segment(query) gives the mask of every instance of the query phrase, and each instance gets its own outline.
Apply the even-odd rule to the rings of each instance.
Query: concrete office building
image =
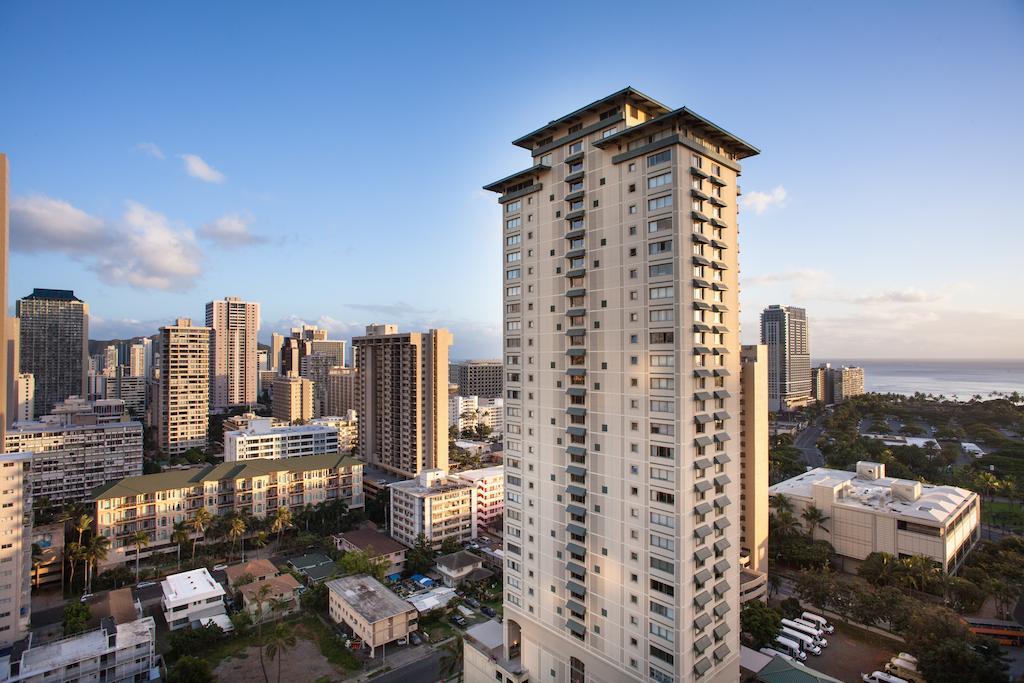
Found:
[[[740,160],[759,151],[686,108],[672,110],[629,87],[550,122],[513,142],[532,153],[525,169],[484,187],[499,194],[502,210],[505,397],[505,656],[537,678],[573,681],[736,681],[739,677],[739,331],[737,206]]]
[[[421,533],[437,550],[446,538],[453,538],[461,544],[477,537],[477,526],[476,499],[474,485],[449,476],[442,470],[433,469],[423,471],[414,478],[389,484],[391,536],[411,548]]]
[[[166,456],[179,456],[192,448],[208,449],[209,379],[210,327],[193,326],[191,319],[181,318],[173,325],[160,327],[160,353],[158,407],[158,445]]]
[[[0,536],[5,540],[0,546],[0,566],[4,567],[4,580],[0,584],[0,650],[29,634],[31,607],[31,586],[32,500],[30,480],[31,475],[32,453],[9,452],[0,455]]]
[[[332,415],[344,415],[351,411],[358,411],[356,398],[357,394],[358,370],[354,368],[337,366],[330,369],[327,378],[327,414]]]
[[[35,288],[33,293],[17,301],[16,308],[20,331],[19,350],[20,356],[19,363],[20,371],[31,373],[36,378],[34,414],[39,415],[48,414],[56,403],[72,395],[85,395],[88,363],[88,305],[74,296],[73,291]]]
[[[324,454],[312,456],[277,459],[260,459],[214,465],[201,468],[169,470],[160,473],[132,477],[109,483],[94,491],[96,532],[111,539],[111,552],[100,568],[117,565],[134,559],[135,550],[131,539],[138,530],[145,530],[151,543],[142,550],[141,557],[175,551],[177,547],[172,538],[174,524],[192,519],[197,508],[204,507],[213,515],[222,515],[233,512],[260,518],[272,516],[279,507],[288,507],[294,514],[306,506],[337,500],[343,500],[350,510],[364,507],[361,462],[344,454]],[[190,530],[190,538],[197,535]]]
[[[12,415],[13,422],[33,420],[34,415],[34,395],[35,391],[34,376],[30,373],[18,373],[15,378],[14,385],[15,410]]]
[[[851,571],[872,552],[886,552],[898,558],[920,555],[928,556],[942,572],[950,574],[957,570],[973,545],[980,537],[980,502],[978,494],[958,487],[923,484],[917,481],[886,477],[884,464],[862,461],[857,463],[855,472],[818,468],[771,486],[768,493],[773,496],[783,494],[793,505],[795,518],[800,519],[804,510],[813,505],[828,518],[823,527],[815,530],[815,538],[829,541],[837,554],[851,561],[844,563],[844,570]]]
[[[740,553],[741,573],[740,596],[741,602],[767,598],[768,546],[768,530],[769,510],[768,497],[769,475],[769,457],[767,349],[764,345],[744,345],[741,349],[740,469]]]
[[[808,322],[805,309],[788,306],[771,305],[761,313],[761,343],[768,347],[769,410],[773,412],[787,411],[807,405],[811,399],[811,377]]]
[[[211,301],[206,304],[206,325],[210,330],[210,404],[215,409],[254,404],[257,400],[258,368],[257,363],[258,334],[260,326],[260,307],[258,303],[246,302],[236,297],[226,297],[222,300]]]
[[[449,364],[449,382],[459,385],[458,394],[465,396],[477,396],[483,398],[499,398],[502,394],[502,384],[503,366],[501,360],[471,360]]]
[[[232,462],[262,458],[287,458],[338,452],[338,431],[335,427],[322,425],[273,426],[271,418],[263,418],[250,421],[248,428],[240,431],[224,432],[224,462]]]
[[[130,375],[124,372],[119,372],[115,378],[110,378],[106,383],[106,394],[109,398],[118,399],[124,402],[126,410],[136,419],[144,419],[147,410],[148,386],[146,377]]]
[[[292,375],[278,377],[274,380],[273,387],[272,410],[273,417],[287,423],[304,422],[310,420],[313,416],[313,382],[308,379]]]
[[[308,424],[329,427],[337,430],[337,452],[351,452],[358,443],[358,419],[357,414],[354,410],[350,410],[345,415],[339,416],[331,415],[311,419]]]
[[[359,368],[357,388],[357,409],[359,420],[359,454],[370,463],[405,477],[414,477],[426,469],[448,470],[448,354],[453,338],[447,329],[433,329],[428,332],[399,333],[395,325],[367,325],[366,336],[353,338],[355,365]]]
[[[458,481],[462,481],[472,486],[475,500],[476,522],[478,534],[482,534],[501,521],[504,511],[505,488],[504,483],[504,469],[501,465],[473,470],[467,470],[451,474],[451,478]]]
[[[119,624],[114,617],[103,617],[97,629],[37,645],[30,641],[0,656],[0,680],[10,683],[31,683],[50,682],[83,683],[95,681],[106,683],[124,683],[153,680],[159,673],[155,641],[155,620],[150,616]]]

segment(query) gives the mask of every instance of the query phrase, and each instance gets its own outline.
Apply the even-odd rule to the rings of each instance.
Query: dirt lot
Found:
[[[281,663],[282,681],[311,682],[323,677],[327,680],[340,680],[342,676],[321,653],[316,643],[300,637],[297,642],[296,647],[286,652]],[[238,655],[227,658],[218,665],[213,673],[217,681],[243,682],[250,683],[263,680],[258,651],[256,647],[250,647]],[[278,661],[270,661],[264,653],[264,660],[271,683],[277,681]]]
[[[837,623],[835,633],[827,635],[829,646],[823,650],[822,656],[809,656],[805,664],[815,670],[849,683],[861,681],[861,673],[868,673],[882,668],[889,659],[898,652],[900,643],[872,633]]]

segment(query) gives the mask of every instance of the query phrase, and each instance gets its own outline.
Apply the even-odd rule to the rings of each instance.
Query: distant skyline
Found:
[[[744,1],[713,8],[673,4],[650,8],[645,41],[622,51],[567,36],[602,31],[617,5],[595,6],[582,15],[572,6],[536,4],[546,17],[525,35],[497,6],[473,3],[406,7],[322,5],[252,5],[17,3],[0,4],[0,77],[14,104],[0,109],[0,149],[10,155],[12,207],[9,303],[39,287],[70,289],[90,304],[92,339],[148,335],[180,316],[203,322],[205,302],[233,295],[262,304],[261,341],[302,322],[325,326],[333,337],[350,338],[372,322],[395,322],[405,331],[447,326],[455,335],[451,358],[500,356],[500,217],[495,198],[480,187],[531,161],[508,142],[563,112],[629,85],[673,107],[687,106],[759,147],[763,154],[744,163],[741,227],[742,339],[756,342],[760,310],[774,302],[808,309],[812,358],[1023,358],[1022,258],[1024,223],[1018,201],[1024,140],[1017,120],[1024,109],[1024,4],[1006,1],[971,6],[950,2],[772,5]],[[687,39],[686,24],[701,26],[701,41]],[[536,69],[537,48],[555,69]]]

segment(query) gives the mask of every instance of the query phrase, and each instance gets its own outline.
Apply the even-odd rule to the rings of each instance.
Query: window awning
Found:
[[[715,551],[720,553],[723,552],[731,546],[731,543],[726,539],[722,538],[714,543],[714,547]]]
[[[705,657],[697,661],[694,665],[693,669],[695,673],[699,676],[703,676],[712,666],[709,660]]]
[[[712,572],[705,568],[697,572],[694,576],[694,580],[697,586],[701,586],[713,577]]]
[[[702,613],[694,619],[693,623],[695,628],[699,630],[707,627],[712,621],[711,616],[706,613]]]
[[[713,589],[717,597],[721,597],[727,593],[730,588],[728,582],[723,580],[716,584]]]
[[[716,605],[713,610],[714,614],[718,617],[722,617],[731,610],[727,602],[723,602]]]
[[[570,514],[578,516],[586,516],[587,512],[586,508],[578,505],[568,505],[565,510]]]
[[[720,509],[724,509],[731,504],[731,500],[728,496],[724,495],[715,499],[714,505]]]
[[[709,220],[707,216],[697,211],[691,211],[691,217],[695,220],[702,222],[706,222]]]
[[[694,603],[697,607],[702,608],[706,605],[711,601],[711,596],[706,592],[702,592],[694,597]]]
[[[722,559],[714,564],[714,569],[717,574],[722,574],[730,568],[730,565],[729,561],[725,559]]]
[[[712,289],[718,291],[727,291],[728,287],[725,284],[717,282],[713,282],[712,285]]]
[[[587,470],[585,468],[574,465],[570,465],[566,467],[566,471],[571,475],[580,476],[584,476],[587,474]]]
[[[690,166],[690,173],[695,176],[705,179],[709,178],[709,174],[698,168],[694,166]]]
[[[694,242],[705,244],[709,244],[711,241],[706,237],[698,233],[692,233],[692,238]]]
[[[576,614],[583,615],[586,613],[585,607],[581,604],[572,600],[567,600],[566,604],[566,608],[571,612]]]
[[[704,266],[711,266],[712,262],[706,258],[696,255],[695,254],[692,258],[693,263]]]
[[[715,528],[719,530],[723,530],[732,525],[729,519],[725,517],[720,518],[715,520],[714,524]]]
[[[712,551],[706,547],[702,547],[694,552],[694,560],[701,562],[705,561],[711,557]]]
[[[732,374],[726,369],[724,368],[719,368],[714,370],[714,375],[722,377],[729,376]]]
[[[731,457],[726,453],[722,452],[723,453],[716,453],[714,457],[714,462],[717,464],[724,465],[731,461]]]
[[[706,446],[710,445],[714,442],[710,436],[702,435],[695,438],[694,443],[697,446]]]
[[[583,487],[578,486],[574,485],[570,485],[566,487],[566,492],[571,495],[582,496],[587,496],[587,490]]]
[[[694,507],[694,513],[702,515],[709,513],[713,509],[711,504],[703,500]]]
[[[706,280],[699,278],[693,278],[692,282],[694,286],[701,288],[707,288],[711,286]]]
[[[714,419],[710,415],[704,414],[698,414],[694,416],[694,421],[698,424],[705,424],[709,423]]]
[[[581,625],[577,622],[571,619],[566,620],[566,625],[569,629],[571,631],[580,635],[584,635],[586,631],[585,627]]]
[[[731,418],[731,416],[728,412],[723,410],[724,411],[716,411],[714,414],[714,418],[717,420],[726,420]]]
[[[713,374],[709,370],[701,368],[694,369],[694,377],[709,377]]]
[[[714,478],[715,486],[723,486],[728,485],[731,481],[727,474],[719,474]]]
[[[566,529],[572,534],[579,536],[586,536],[587,532],[586,528],[579,525],[573,524],[567,524]]]
[[[708,304],[701,301],[693,301],[693,308],[696,310],[711,310],[711,306]]]
[[[702,525],[694,530],[694,536],[701,539],[705,538],[713,532],[710,527],[706,525]]]
[[[566,549],[571,553],[577,555],[581,555],[585,556],[587,552],[585,548],[575,543],[566,543]]]
[[[713,396],[710,392],[704,391],[698,391],[694,393],[694,400],[709,400],[713,398]]]
[[[719,432],[714,435],[715,441],[722,443],[731,440],[731,438],[728,433],[723,432]]]

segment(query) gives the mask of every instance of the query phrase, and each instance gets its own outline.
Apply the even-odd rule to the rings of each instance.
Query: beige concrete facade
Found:
[[[467,482],[451,477],[441,470],[423,470],[415,479],[389,484],[391,537],[412,548],[421,533],[438,550],[447,537],[463,543],[477,536],[476,505],[475,487]]]
[[[12,388],[13,381],[19,372],[19,361],[9,356],[13,346],[17,347],[18,335],[12,335],[10,319],[7,314],[8,305],[9,214],[8,203],[9,181],[9,166],[6,154],[0,151],[0,303],[2,307],[0,311],[0,369],[8,374],[0,380],[0,442],[1,444],[10,418],[10,408],[8,404],[8,395]]]
[[[32,453],[8,453],[0,455],[0,536],[3,540],[0,549],[0,566],[4,567],[4,579],[0,584],[0,649],[25,637],[29,632],[31,608],[31,581],[32,501],[30,481]]]
[[[158,403],[157,411],[158,443],[164,454],[171,456],[180,455],[192,448],[208,449],[208,423],[210,391],[209,374],[210,328],[193,325],[190,319],[180,318],[175,325],[160,327],[160,357]]]
[[[372,464],[405,477],[414,477],[425,469],[448,470],[448,352],[454,338],[447,329],[433,329],[428,332],[399,333],[395,325],[369,325],[365,336],[353,338],[354,353],[358,369],[357,398],[360,456]]]
[[[501,195],[503,255],[505,438],[505,653],[537,679],[575,681],[737,681],[739,654],[739,326],[737,213],[739,160],[758,151],[686,108],[672,110],[629,88],[552,122],[514,142],[534,157],[527,169],[485,187]]]
[[[483,398],[497,398],[502,395],[503,377],[503,362],[499,360],[473,360],[451,363],[449,367],[449,382],[458,385],[458,393],[463,396],[477,396]]]
[[[452,473],[451,478],[465,482],[473,487],[473,494],[475,498],[476,522],[478,534],[483,534],[493,525],[498,524],[502,518],[504,511],[505,488],[504,483],[504,468],[500,466],[491,467]]]
[[[34,395],[35,391],[34,376],[30,373],[18,373],[14,381],[15,411],[13,415],[13,422],[26,421],[32,420],[34,416]]]
[[[260,327],[260,304],[242,301],[236,296],[206,303],[206,326],[210,328],[210,401],[213,408],[222,408],[254,404],[257,400],[258,372],[257,358],[258,334]]]
[[[346,624],[365,645],[371,649],[371,657],[375,652],[376,648],[406,637],[417,629],[417,610],[411,604],[400,598],[379,582],[367,575],[360,575],[340,578],[327,582],[329,601],[329,613],[333,622]]]
[[[272,410],[273,417],[289,424],[308,421],[313,417],[313,384],[311,380],[293,375],[275,378],[273,385]]]
[[[346,415],[350,410],[358,412],[357,395],[358,372],[357,368],[341,367],[334,367],[329,372],[327,378],[327,415]]]
[[[273,426],[274,418],[261,418],[251,421],[245,430],[224,432],[224,462],[232,462],[256,459],[300,457],[305,456],[339,452],[338,432],[335,427],[328,425],[295,425]]]
[[[741,349],[741,495],[740,500],[741,522],[740,540],[743,565],[750,569],[764,573],[768,572],[769,462],[767,348],[763,345],[746,345]]]

